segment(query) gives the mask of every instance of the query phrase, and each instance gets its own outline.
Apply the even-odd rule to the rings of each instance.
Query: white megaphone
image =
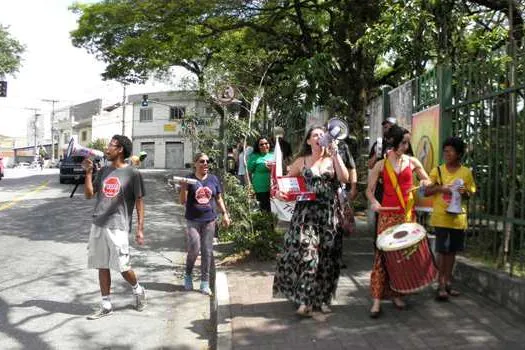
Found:
[[[76,142],[74,138],[71,138],[71,139],[67,148],[66,153],[66,158],[68,158],[72,156],[78,156],[86,158],[91,157],[99,158],[103,158],[104,157],[104,153],[98,150],[92,149],[82,146]]]
[[[382,137],[378,137],[376,141],[376,149],[375,153],[376,155],[376,159],[380,159],[382,158],[383,148],[383,141]]]
[[[459,192],[459,188],[464,185],[464,181],[461,179],[456,179],[450,188],[452,193],[451,196],[451,201],[446,210],[447,213],[456,215],[464,213],[463,212],[463,210],[461,206],[461,199],[462,201],[461,195]]]
[[[327,131],[321,139],[320,138],[319,144],[323,147],[327,147],[332,141],[337,140],[341,140],[345,139],[348,135],[348,127],[346,123],[342,120],[338,118],[333,118],[328,121],[327,126]]]

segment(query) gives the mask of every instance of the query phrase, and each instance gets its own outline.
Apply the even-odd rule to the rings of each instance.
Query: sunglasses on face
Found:
[[[208,164],[209,162],[210,161],[206,159],[202,159],[198,161],[198,163],[203,164]]]

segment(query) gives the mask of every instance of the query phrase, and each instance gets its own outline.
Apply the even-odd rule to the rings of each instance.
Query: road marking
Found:
[[[45,188],[48,184],[49,180],[46,180],[39,185],[39,186],[34,189],[27,192],[18,197],[16,197],[12,200],[9,202],[5,204],[0,206],[0,211],[13,207],[16,203],[20,201],[29,195],[40,191]]]

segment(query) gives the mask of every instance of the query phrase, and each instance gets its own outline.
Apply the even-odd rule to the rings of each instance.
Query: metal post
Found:
[[[122,135],[125,135],[125,119],[126,101],[126,84],[124,83],[122,83],[123,87],[122,106]]]
[[[55,159],[55,151],[54,132],[54,127],[55,107],[55,103],[56,103],[60,102],[58,100],[48,99],[43,99],[42,101],[46,102],[50,102],[52,103],[51,122],[51,154],[52,152],[51,159],[53,163]]]
[[[36,112],[40,109],[36,108],[26,108],[24,109],[33,111],[33,119],[32,124],[33,130],[34,136],[33,134],[34,144],[34,155],[36,159],[37,151],[37,126],[36,124],[38,116],[40,116],[41,115]]]
[[[219,130],[219,137],[221,141],[222,147],[222,155],[219,165],[221,167],[226,170],[227,150],[227,144],[225,140],[226,115],[227,109],[225,104],[222,104],[222,108],[223,112],[221,116]]]

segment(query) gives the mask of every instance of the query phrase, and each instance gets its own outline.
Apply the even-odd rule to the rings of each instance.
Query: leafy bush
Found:
[[[251,257],[261,260],[273,259],[279,250],[282,238],[282,234],[276,230],[277,224],[277,218],[274,214],[259,211],[255,200],[248,189],[240,185],[236,177],[226,173],[223,175],[224,189],[224,199],[232,220],[232,226],[221,230],[220,241],[233,241],[234,253],[242,253],[248,251]]]

